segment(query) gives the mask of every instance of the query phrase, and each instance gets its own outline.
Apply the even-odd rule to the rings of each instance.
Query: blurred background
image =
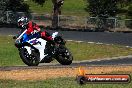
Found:
[[[42,27],[46,27],[52,29],[56,29],[65,30],[65,29],[69,30],[73,30],[92,31],[111,31],[116,32],[114,31],[125,32],[131,32],[132,30],[132,1],[130,0],[96,0],[96,3],[95,0],[0,0],[0,27],[6,27],[8,26],[12,27],[16,26],[17,20],[18,18],[22,16],[26,16],[31,20],[32,20]]]

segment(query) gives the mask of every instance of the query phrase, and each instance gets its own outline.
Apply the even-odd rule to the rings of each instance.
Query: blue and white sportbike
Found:
[[[61,64],[64,65],[70,65],[72,63],[73,59],[73,57],[71,53],[67,47],[65,46],[66,42],[61,36],[58,36],[58,32],[54,32],[52,35],[53,41],[54,39],[55,44],[53,44],[45,40],[40,37],[35,37],[31,38],[27,37],[27,41],[25,41],[22,39],[26,37],[24,36],[27,30],[25,30],[25,31],[15,38],[15,45],[18,49],[19,50],[19,54],[22,60],[26,65],[31,66],[38,66],[40,62],[41,63],[49,63],[55,59]],[[37,33],[36,34],[37,36]]]

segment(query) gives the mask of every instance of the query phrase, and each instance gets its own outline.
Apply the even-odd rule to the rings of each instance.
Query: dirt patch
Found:
[[[49,68],[47,69],[32,69],[18,70],[4,71],[0,71],[0,79],[6,79],[21,80],[43,80],[51,78],[64,77],[75,77],[79,72],[78,73],[78,68]],[[94,67],[82,67],[85,69],[85,73],[90,74],[102,74],[114,72],[132,72],[132,66],[112,66],[96,67],[92,66]]]

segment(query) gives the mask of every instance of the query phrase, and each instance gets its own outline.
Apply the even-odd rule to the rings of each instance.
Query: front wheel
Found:
[[[31,55],[30,56],[26,48],[21,48],[19,52],[19,54],[22,60],[26,65],[31,66],[38,66],[40,58],[39,60],[39,53],[34,50],[33,50]]]
[[[61,46],[58,50],[59,52],[56,58],[56,59],[60,64],[65,65],[70,65],[72,62],[73,61],[73,57],[70,51],[69,52],[69,48],[68,50],[65,46]]]

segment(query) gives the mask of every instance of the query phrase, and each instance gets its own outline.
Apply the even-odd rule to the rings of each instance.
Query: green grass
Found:
[[[64,4],[62,8],[62,14],[65,15],[72,15],[81,16],[85,16],[89,14],[83,9],[86,8],[86,0],[65,0]],[[43,5],[44,6],[38,5],[38,4],[33,2],[32,0],[29,0],[24,3],[27,3],[29,5],[29,9],[33,12],[40,13],[38,14],[46,13],[50,13],[51,15],[53,6],[51,0],[47,0]],[[75,3],[76,2],[78,3]]]
[[[115,57],[122,56],[131,55],[132,53],[132,49],[130,48],[126,48],[125,46],[115,45],[106,45],[102,44],[98,45],[96,44],[80,43],[72,42],[68,42],[67,45],[72,52],[73,55],[75,59],[73,60],[84,60],[95,59],[99,59],[111,57]]]
[[[128,55],[132,55],[132,48],[126,48],[125,46],[115,45],[100,45],[84,43],[71,42],[67,42],[67,47],[69,48],[73,55],[75,61],[76,60],[84,60],[97,59],[101,59],[111,57],[124,56]],[[24,64],[21,60],[19,56],[17,48],[14,45],[14,41],[11,37],[7,36],[0,36],[0,66],[7,66],[22,65]]]
[[[23,81],[7,80],[0,80],[0,87],[3,88],[131,88],[132,86],[132,82],[127,84],[122,84],[124,83],[120,84],[92,84],[80,85],[76,82],[75,78],[58,78],[56,79],[51,79],[40,81]]]
[[[88,3],[87,4],[87,0],[65,0],[63,7],[62,5],[62,9],[61,12],[62,10],[62,15],[67,15],[82,16],[80,17],[84,16],[83,17],[89,16],[89,13],[84,9],[86,8]],[[29,10],[30,8],[31,12],[36,12],[34,13],[43,14],[41,13],[45,14],[43,13],[47,14],[46,13],[52,14],[53,7],[52,0],[46,0],[46,1],[43,5],[43,6],[40,5],[34,2],[32,1],[34,0],[26,0],[25,3],[29,5]],[[117,5],[120,10],[124,10],[123,9],[127,11],[129,6],[131,5],[123,6],[125,7],[120,7],[120,6],[119,2],[118,5]],[[122,17],[124,13],[119,14],[121,13],[117,14]]]
[[[33,12],[41,14],[44,13],[51,13],[52,11],[52,4],[51,0],[46,1],[43,5],[43,6],[40,5],[36,3],[31,0],[28,0],[24,3],[27,3],[29,5],[29,9]]]
[[[10,66],[14,65],[18,65],[23,64],[18,54],[17,48],[14,46],[14,40],[10,37],[3,36],[1,37],[0,38],[0,66],[10,65]]]

